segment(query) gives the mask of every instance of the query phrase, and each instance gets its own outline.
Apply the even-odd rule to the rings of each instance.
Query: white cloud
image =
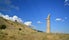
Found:
[[[2,18],[13,21],[17,20],[17,22],[21,23],[25,23],[24,24],[31,27],[31,28],[35,28],[33,26],[35,25],[32,25],[32,21],[28,21],[24,22],[23,21],[22,19],[15,15],[11,17],[9,15],[5,15],[1,13],[0,12],[0,17],[4,17]]]
[[[32,21],[28,21],[24,22],[24,24],[33,29],[35,29],[35,27],[32,23]]]
[[[32,25],[32,22],[30,21],[26,21],[28,22],[24,22],[25,25],[30,26]]]
[[[65,5],[66,7],[66,5],[69,6],[69,0],[66,0],[64,1]]]
[[[69,1],[69,0],[65,0],[65,2]]]
[[[19,22],[23,22],[22,19],[15,15],[12,17],[9,18],[11,19],[12,18],[13,21],[17,20]]]
[[[2,17],[8,20],[14,21],[17,20],[17,22],[22,23],[23,23],[22,19],[15,15],[11,17],[8,15],[4,15],[1,13],[0,12],[0,17]]]
[[[56,21],[61,21],[63,19],[59,18],[56,18]]]
[[[43,23],[41,21],[37,21],[38,25],[39,24]]]
[[[54,20],[59,21],[63,21],[61,22],[65,21],[65,20],[61,18],[57,18]]]
[[[65,19],[59,18],[54,19],[57,21],[62,21],[63,22],[68,18],[66,17],[63,18]]]
[[[35,27],[32,23],[32,21],[28,21],[24,22],[24,24],[33,29],[35,29]]]

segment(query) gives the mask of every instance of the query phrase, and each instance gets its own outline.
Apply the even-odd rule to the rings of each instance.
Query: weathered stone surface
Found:
[[[47,30],[46,30],[48,34],[49,32],[50,34],[50,14],[49,14],[46,20],[47,20],[47,28],[46,26]]]

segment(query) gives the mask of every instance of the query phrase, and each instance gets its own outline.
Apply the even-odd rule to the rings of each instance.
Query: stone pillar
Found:
[[[47,27],[45,28],[47,28],[46,32],[49,33],[50,33],[50,14],[49,14],[46,20],[47,20]]]

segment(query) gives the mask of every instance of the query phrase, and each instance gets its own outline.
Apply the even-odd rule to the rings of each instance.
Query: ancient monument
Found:
[[[50,15],[49,13],[47,19],[46,17],[47,23],[47,27],[45,28],[47,28],[46,32],[49,33],[50,33]]]

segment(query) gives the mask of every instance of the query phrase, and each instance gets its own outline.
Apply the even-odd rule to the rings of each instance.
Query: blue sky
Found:
[[[21,18],[24,22],[29,21],[33,22],[32,23],[33,26],[34,24],[34,28],[38,30],[44,31],[45,33],[46,29],[46,22],[45,18],[47,18],[48,14],[51,14],[51,32],[58,32],[62,33],[60,32],[69,33],[68,29],[69,31],[69,0],[0,0],[0,12],[5,15],[8,14],[6,15],[13,16],[15,15]]]

